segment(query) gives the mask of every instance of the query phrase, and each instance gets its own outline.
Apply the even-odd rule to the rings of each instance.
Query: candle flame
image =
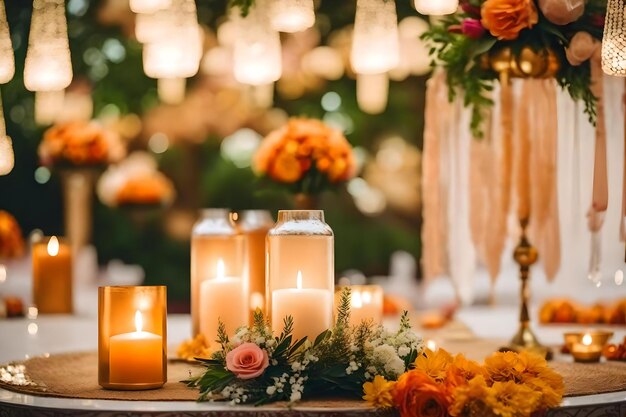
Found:
[[[49,255],[53,257],[58,255],[59,251],[59,244],[58,240],[56,236],[52,236],[48,243],[47,247],[47,251]]]
[[[296,285],[297,289],[302,289],[302,274],[300,270],[299,270],[297,274],[297,280]]]
[[[223,279],[225,275],[225,266],[223,260],[220,258],[217,263],[217,279]]]
[[[368,304],[372,302],[372,293],[368,291],[364,291],[363,293],[362,291],[362,299],[363,303]]]
[[[430,339],[426,341],[426,348],[433,352],[437,351],[438,349],[437,343],[433,340],[430,340]]]
[[[363,304],[362,300],[361,293],[360,291],[355,291],[352,293],[351,300],[351,306],[357,308],[361,308]]]
[[[136,310],[135,317],[135,323],[136,331],[138,332],[142,332],[143,324],[143,320],[141,312],[138,310]]]
[[[582,343],[586,346],[590,346],[592,343],[592,336],[588,333],[584,335],[582,339]]]

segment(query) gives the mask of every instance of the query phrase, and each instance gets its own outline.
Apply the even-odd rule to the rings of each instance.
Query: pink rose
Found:
[[[255,378],[263,374],[264,370],[269,366],[269,358],[267,352],[254,343],[244,343],[232,350],[226,355],[226,365],[227,369],[235,374],[239,379],[250,379]]]
[[[573,22],[579,19],[583,15],[585,7],[585,0],[538,0],[539,7],[546,19],[557,25],[565,25]]]
[[[576,66],[580,65],[589,59],[600,45],[599,41],[595,40],[592,35],[587,32],[581,31],[575,34],[572,38],[569,45],[566,49],[566,57],[571,65]]]
[[[472,39],[478,39],[482,37],[486,31],[479,20],[470,18],[465,18],[462,22],[461,26],[463,34]]]

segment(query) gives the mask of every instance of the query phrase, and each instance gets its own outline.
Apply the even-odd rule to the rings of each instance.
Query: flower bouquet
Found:
[[[412,331],[406,312],[402,317],[398,332],[389,332],[382,327],[365,321],[354,327],[349,326],[350,302],[350,289],[342,291],[335,327],[322,332],[315,340],[293,339],[291,332],[293,324],[292,317],[285,317],[283,332],[277,336],[273,335],[262,313],[258,310],[254,316],[254,324],[250,327],[241,327],[231,341],[228,337],[221,322],[218,332],[218,339],[221,349],[208,358],[195,358],[206,366],[206,371],[198,377],[186,381],[189,386],[199,388],[200,392],[199,400],[227,400],[234,404],[249,403],[257,405],[278,401],[294,402],[307,397],[318,397],[326,394],[360,397],[363,383],[374,379],[377,375],[390,379],[395,379],[409,369],[411,364],[422,350],[422,340]]]
[[[591,90],[591,72],[589,59],[598,52],[603,29],[606,0],[462,0],[460,10],[456,13],[446,17],[422,36],[431,43],[431,57],[445,69],[451,99],[460,90],[464,96],[464,104],[472,109],[471,129],[476,136],[482,136],[481,125],[484,115],[484,109],[492,104],[490,94],[495,80],[504,73],[512,77],[537,78],[555,78],[560,86],[574,99],[583,101],[590,121],[595,121],[597,100]]]
[[[330,127],[318,120],[302,118],[293,118],[285,126],[270,133],[264,140],[254,156],[253,167],[257,174],[264,176],[277,183],[286,185],[290,191],[297,195],[296,202],[302,208],[313,208],[309,198],[302,198],[315,195],[328,188],[346,181],[356,175],[356,164],[351,145],[340,131]]]

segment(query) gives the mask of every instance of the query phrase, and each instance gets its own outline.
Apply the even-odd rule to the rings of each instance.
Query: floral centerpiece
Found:
[[[95,122],[75,121],[55,125],[47,130],[44,134],[43,139],[39,146],[39,155],[43,165],[67,167],[97,167],[118,161],[125,156],[125,148],[118,135]]]
[[[598,51],[603,30],[606,0],[462,0],[460,11],[444,18],[423,35],[431,44],[431,55],[445,70],[451,98],[460,90],[464,96],[464,103],[472,109],[471,127],[475,135],[480,136],[484,109],[492,103],[489,93],[501,72],[508,71],[511,76],[532,77],[554,77],[562,88],[566,89],[574,100],[583,100],[590,122],[595,120],[596,99],[590,88],[591,74],[589,59]]]
[[[284,126],[270,133],[262,142],[254,157],[253,166],[256,173],[266,177],[277,183],[286,185],[292,193],[302,196],[310,196],[315,195],[328,188],[340,184],[355,176],[356,172],[356,161],[350,144],[340,131],[327,125],[317,119],[293,118]]]
[[[530,417],[560,405],[564,389],[563,380],[560,375],[548,367],[544,358],[530,353],[498,352],[487,358],[482,366],[460,354],[453,356],[441,348],[435,352],[427,350],[417,357],[410,369],[395,381],[389,381],[381,376],[376,376],[373,381],[364,383],[364,400],[379,408],[396,408],[402,417],[438,416],[469,417]]]
[[[199,400],[227,400],[234,404],[251,403],[258,405],[278,401],[294,402],[303,399],[327,394],[360,397],[363,383],[373,380],[377,375],[390,379],[395,379],[408,370],[415,359],[422,350],[422,340],[412,331],[406,312],[402,317],[398,331],[391,332],[365,321],[357,326],[349,326],[350,302],[350,289],[342,291],[335,327],[323,332],[313,340],[301,339],[296,341],[291,334],[293,319],[286,316],[284,330],[279,336],[274,336],[262,313],[258,310],[254,316],[254,324],[250,327],[241,327],[232,340],[228,338],[221,323],[218,331],[221,348],[208,359],[196,358],[207,367],[205,373],[186,382],[189,386],[200,388]]]
[[[0,209],[0,259],[9,259],[21,256],[24,252],[24,241],[20,227],[15,218],[15,217],[6,211]]]

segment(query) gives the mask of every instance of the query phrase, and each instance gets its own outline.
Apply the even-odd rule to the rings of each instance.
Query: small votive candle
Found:
[[[611,334],[604,332],[600,332],[603,334],[596,333],[597,338],[591,333],[588,332],[583,334],[579,334],[575,341],[571,342],[571,353],[576,362],[597,362],[600,360],[603,348]]]
[[[98,330],[99,340],[98,346],[99,366],[98,379],[101,386],[108,389],[127,390],[137,390],[160,388],[167,381],[166,302],[166,286],[121,286],[119,287],[99,287],[99,326]]]
[[[40,314],[72,314],[72,256],[70,247],[63,239],[53,236],[44,239],[34,244],[32,249],[33,279],[33,301]]]
[[[364,321],[370,321],[374,324],[381,324],[383,313],[383,288],[377,285],[350,285],[351,295],[350,326],[356,326]],[[337,285],[335,295],[335,304],[338,308],[343,287]]]

